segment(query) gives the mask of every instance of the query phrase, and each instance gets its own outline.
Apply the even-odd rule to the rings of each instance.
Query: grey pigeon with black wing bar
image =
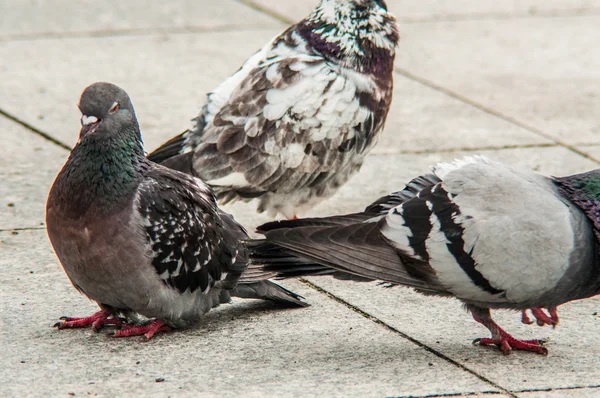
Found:
[[[56,326],[62,328],[92,326],[96,331],[106,324],[120,325],[114,336],[146,335],[149,339],[157,332],[191,325],[212,308],[230,301],[231,296],[266,299],[294,306],[306,306],[301,297],[266,279],[265,274],[253,271],[245,244],[248,234],[231,216],[218,208],[211,188],[195,177],[155,164],[145,158],[140,131],[131,101],[125,91],[109,83],[96,83],[85,89],[78,104],[83,116],[79,140],[52,186],[47,203],[47,228],[51,243],[67,275],[76,288],[100,306],[100,311],[88,317],[80,318],[64,317]],[[147,318],[151,322],[137,325],[137,320]]]
[[[475,320],[490,330],[492,337],[475,340],[482,345],[496,345],[506,354],[518,349],[548,354],[542,340],[517,340],[495,323],[491,316],[490,309],[532,310],[535,314],[557,319],[556,307],[569,301],[591,297],[600,293],[600,169],[581,174],[558,178],[546,177],[530,171],[519,170],[483,157],[471,157],[434,166],[432,172],[414,179],[402,190],[378,200],[361,213],[325,218],[302,219],[267,223],[258,229],[266,238],[266,242],[255,245],[253,255],[265,262],[265,268],[277,258],[261,255],[280,249],[288,254],[286,260],[288,269],[292,270],[290,255],[365,277],[411,287],[424,294],[458,298],[463,302]],[[549,309],[550,317],[543,313],[542,308]]]
[[[208,101],[195,121],[194,127],[175,137],[149,155],[152,161],[199,177],[214,187],[217,197],[224,203],[234,200],[259,200],[258,212],[266,211],[273,216],[278,212],[290,219],[332,195],[358,171],[384,125],[392,99],[394,57],[399,37],[396,20],[388,11],[384,0],[322,0],[311,14],[276,37],[246,61],[238,71],[208,95]]]

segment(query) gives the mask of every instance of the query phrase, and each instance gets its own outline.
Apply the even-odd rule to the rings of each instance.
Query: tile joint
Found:
[[[449,357],[437,350],[427,345],[372,315],[365,311],[355,306],[317,285],[303,278],[298,279],[306,285],[333,300],[345,306],[356,313],[373,322],[398,335],[432,354],[463,371],[469,373],[487,384],[491,385],[500,392],[514,398],[518,398],[515,394],[491,380],[457,361]]]

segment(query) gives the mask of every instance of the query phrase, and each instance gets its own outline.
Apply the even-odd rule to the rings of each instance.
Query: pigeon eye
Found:
[[[119,104],[120,103],[117,102],[113,103],[113,104],[109,110],[109,113],[113,113],[117,111],[119,108]]]

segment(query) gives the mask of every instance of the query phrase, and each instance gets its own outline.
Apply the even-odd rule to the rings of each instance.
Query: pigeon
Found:
[[[220,202],[258,200],[257,211],[275,217],[278,213],[290,219],[332,195],[358,171],[383,128],[392,99],[394,58],[399,36],[396,18],[388,12],[385,0],[322,0],[311,14],[273,39],[246,61],[240,69],[212,92],[192,128],[173,138],[147,156],[150,160],[201,178],[213,187]]]
[[[307,306],[302,297],[264,278],[265,274],[252,267],[244,241],[249,239],[245,229],[228,214],[220,210],[210,187],[199,179],[153,163],[145,157],[140,130],[132,104],[126,92],[113,84],[101,82],[86,87],[78,103],[82,114],[79,140],[55,180],[49,194],[46,211],[47,232],[55,252],[74,287],[99,305],[99,311],[88,317],[63,317],[56,325],[59,329],[92,326],[96,332],[104,325],[117,325],[116,337],[144,335],[149,339],[156,333],[189,326],[212,308],[230,301],[231,296],[266,299],[292,306]]]
[[[423,294],[459,298],[477,322],[489,329],[492,337],[476,339],[473,343],[500,348],[507,355],[513,350],[523,350],[548,355],[543,340],[519,340],[500,327],[492,318],[490,309],[532,310],[539,323],[558,323],[556,307],[569,301],[587,298],[600,293],[599,243],[600,239],[600,169],[564,177],[547,177],[530,171],[520,170],[480,156],[475,156],[436,165],[431,172],[411,180],[404,189],[379,199],[360,213],[331,217],[277,221],[265,224],[257,229],[267,239],[254,247],[255,256],[265,262],[265,269],[269,268],[268,259],[261,254],[278,248],[293,256],[368,278],[410,287]],[[283,262],[285,255],[281,254],[279,258],[271,256],[272,261]],[[293,268],[288,256],[288,268]]]

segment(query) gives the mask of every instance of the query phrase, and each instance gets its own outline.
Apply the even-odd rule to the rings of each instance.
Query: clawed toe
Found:
[[[145,325],[135,325],[123,324],[121,328],[109,335],[112,337],[127,337],[144,335],[148,341],[156,334],[160,332],[167,332],[173,329],[160,320],[155,320]]]
[[[547,356],[548,352],[547,348],[542,345],[548,341],[546,339],[536,340],[520,340],[513,338],[503,338],[499,339],[487,338],[478,338],[473,341],[473,345],[490,346],[496,346],[506,355],[511,354],[512,350],[520,350],[532,352]]]

